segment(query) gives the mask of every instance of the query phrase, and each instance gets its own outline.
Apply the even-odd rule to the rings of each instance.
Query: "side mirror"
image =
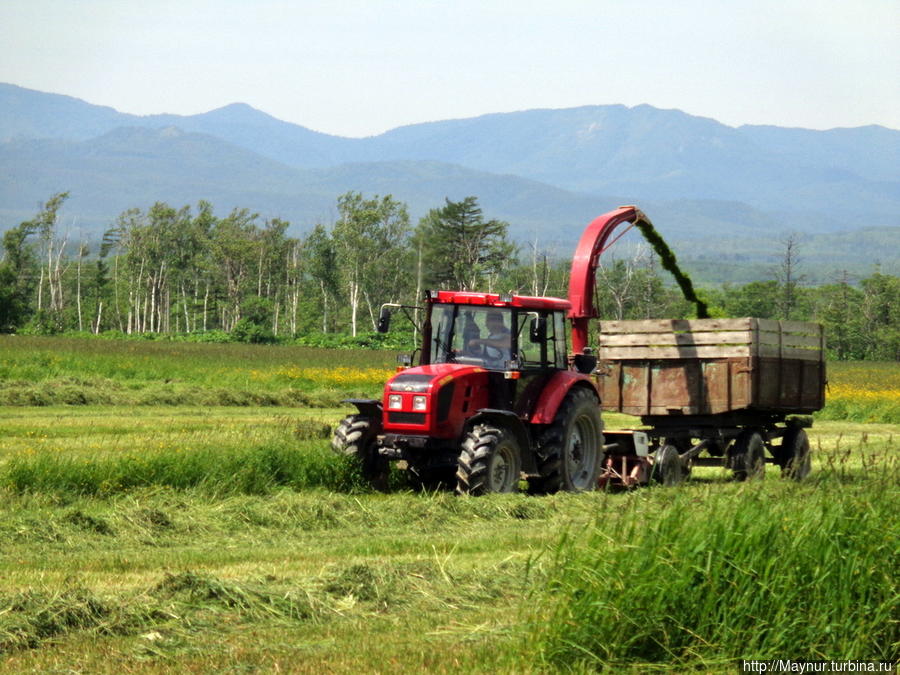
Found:
[[[531,319],[530,324],[530,341],[533,343],[539,343],[545,341],[547,334],[547,322],[546,317],[536,317]]]
[[[382,306],[376,328],[377,332],[383,334],[389,331],[391,317],[389,308],[386,306]]]

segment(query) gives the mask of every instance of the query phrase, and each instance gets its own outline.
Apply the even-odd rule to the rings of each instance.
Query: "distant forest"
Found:
[[[486,219],[475,196],[434,207],[413,226],[406,205],[389,195],[370,197],[350,191],[337,199],[338,218],[330,228],[319,224],[303,237],[287,237],[288,223],[279,219],[263,220],[244,208],[219,218],[209,202],[177,208],[164,203],[123,212],[94,247],[71,240],[58,221],[68,193],[54,194],[33,218],[5,231],[0,262],[0,331],[34,334],[74,333],[204,341],[289,342],[322,346],[408,346],[413,334],[400,331],[386,339],[373,333],[382,302],[414,303],[427,288],[513,292],[566,297],[569,263],[531,246],[517,246],[509,239],[507,222]],[[820,321],[825,324],[830,357],[840,359],[900,360],[900,277],[877,272],[853,284],[846,273],[839,282],[813,287],[804,284],[801,243],[790,237],[783,242],[783,256],[771,280],[701,289],[713,315]],[[597,295],[602,319],[686,318],[694,307],[683,299],[647,248],[626,259],[614,258],[598,270]]]

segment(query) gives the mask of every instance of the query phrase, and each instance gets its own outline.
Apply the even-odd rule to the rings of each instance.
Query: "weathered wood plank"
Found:
[[[598,356],[601,360],[669,359],[702,358],[717,358],[750,357],[751,349],[749,345],[702,345],[700,346],[665,346],[655,347],[641,346],[599,347]]]
[[[784,333],[780,335],[774,332],[758,332],[759,344],[774,345],[782,344],[787,347],[793,347],[819,349],[821,345],[821,336],[799,335]]]
[[[755,335],[749,331],[721,331],[723,332],[665,333],[635,333],[613,334],[600,334],[599,343],[602,347],[622,346],[694,345],[712,345],[751,344]]]
[[[649,346],[672,345],[719,345],[754,344],[757,340],[760,344],[800,348],[819,349],[821,345],[821,336],[782,334],[776,332],[728,331],[702,332],[680,333],[673,332],[651,333],[601,333],[599,340],[600,346]]]
[[[822,330],[821,325],[814,322],[791,321],[785,320],[782,321],[770,319],[755,319],[760,331],[775,332],[817,336],[821,334]]]
[[[758,356],[765,357],[780,357],[783,359],[797,359],[807,361],[818,361],[823,359],[823,353],[817,349],[810,349],[786,347],[780,348],[776,345],[758,345]]]
[[[752,319],[748,318],[733,319],[656,319],[642,320],[600,321],[600,334],[647,333],[721,331],[741,331],[750,329]]]

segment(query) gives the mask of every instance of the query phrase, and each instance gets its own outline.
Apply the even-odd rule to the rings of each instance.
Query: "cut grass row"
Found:
[[[0,336],[0,406],[102,405],[133,406],[173,405],[228,406],[333,407],[348,397],[378,398],[395,362],[394,352],[366,350],[331,350],[289,346],[171,343],[95,340],[78,338]],[[822,419],[868,422],[900,423],[900,363],[838,362],[828,364],[828,384],[825,409],[817,415]]]
[[[328,442],[333,424],[344,414],[341,409],[293,411],[289,415],[264,408],[223,408],[200,410],[189,408],[137,408],[133,414],[118,408],[58,408],[0,408],[0,485],[21,494],[29,492],[104,496],[144,487],[199,488],[211,494],[265,494],[281,487],[300,490],[316,487],[339,491],[364,491],[366,487],[353,463],[332,453]],[[827,461],[843,451],[841,466],[862,469],[862,463],[872,450],[893,445],[892,425],[866,425],[843,423],[824,423],[829,431],[823,434],[816,429],[818,439],[833,449],[817,455],[817,463]],[[639,420],[623,415],[607,414],[604,422],[611,428],[633,427]],[[865,432],[865,441],[846,441],[829,430],[843,428],[851,439]],[[724,469],[700,470],[698,477],[724,477]],[[392,483],[398,488],[405,487],[404,472],[395,470]]]
[[[446,671],[456,661],[469,671],[484,670],[498,659],[490,654],[496,644],[476,644],[479,652],[454,658],[453,647],[470,622],[509,621],[520,612],[515,604],[525,591],[524,560],[552,531],[528,532],[518,500],[464,501],[445,495],[342,495],[319,490],[211,498],[202,491],[149,490],[103,499],[77,499],[65,502],[39,495],[4,499],[8,517],[0,533],[5,555],[0,558],[0,647],[7,672],[58,667],[95,672],[253,670],[304,672],[420,670],[436,662]],[[551,525],[552,508],[550,504],[530,512],[545,527]],[[489,549],[489,540],[502,547],[502,559]]]

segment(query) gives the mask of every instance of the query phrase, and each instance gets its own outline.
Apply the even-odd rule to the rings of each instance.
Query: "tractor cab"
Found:
[[[569,308],[568,301],[552,298],[535,298],[524,296],[504,296],[493,294],[438,291],[429,293],[427,315],[424,332],[427,342],[423,347],[422,364],[452,363],[481,366],[489,370],[512,373],[542,370],[565,369],[567,365],[565,313]]]

